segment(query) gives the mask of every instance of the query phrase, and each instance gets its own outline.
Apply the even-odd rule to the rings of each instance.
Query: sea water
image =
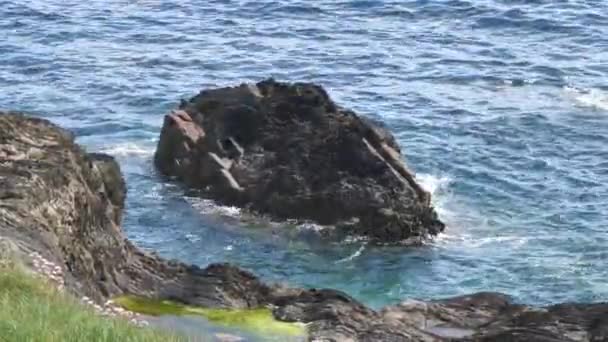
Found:
[[[27,111],[70,129],[88,150],[108,152],[119,160],[129,188],[123,229],[138,245],[166,256],[205,266],[213,262],[232,262],[252,271],[266,280],[308,287],[337,288],[376,308],[408,298],[437,298],[485,290],[506,292],[519,301],[538,305],[568,301],[608,301],[608,35],[608,1],[503,0],[438,0],[434,1],[326,0],[313,1],[175,0],[0,0],[0,108]],[[164,114],[201,89],[261,80],[270,76],[282,81],[313,81],[325,86],[337,103],[384,122],[396,135],[408,164],[422,184],[433,193],[433,202],[448,228],[433,243],[417,248],[371,246],[357,238],[330,242],[314,238],[317,226],[242,220],[239,209],[219,206],[211,201],[188,196],[182,187],[159,176],[151,162]]]

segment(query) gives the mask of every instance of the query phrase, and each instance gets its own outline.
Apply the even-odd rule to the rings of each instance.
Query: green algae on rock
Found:
[[[226,326],[235,327],[258,333],[288,336],[306,336],[306,329],[302,323],[281,322],[274,318],[271,310],[267,308],[245,309],[231,309],[205,308],[187,305],[167,300],[157,300],[141,297],[126,295],[128,296],[120,296],[113,299],[114,303],[130,311],[152,316],[172,315],[181,316],[192,315],[201,316],[213,323]]]

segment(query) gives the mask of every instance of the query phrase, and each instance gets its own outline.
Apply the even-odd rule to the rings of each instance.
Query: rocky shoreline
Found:
[[[246,308],[271,307],[274,317],[279,321],[307,323],[308,340],[315,341],[535,341],[541,342],[608,341],[608,303],[567,303],[539,308],[513,303],[507,295],[489,292],[432,301],[408,301],[378,310],[372,310],[343,292],[327,289],[298,289],[263,283],[254,275],[231,264],[213,264],[204,268],[158,257],[139,249],[125,238],[120,227],[126,190],[119,166],[111,156],[87,152],[75,143],[72,134],[47,121],[17,113],[2,113],[0,117],[0,237],[13,242],[25,258],[33,258],[40,269],[69,293],[93,303],[106,303],[109,299],[126,294],[156,299],[166,299],[190,305],[214,308]]]

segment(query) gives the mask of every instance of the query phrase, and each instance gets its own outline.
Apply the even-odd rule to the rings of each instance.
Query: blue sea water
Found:
[[[0,108],[31,112],[70,129],[90,151],[104,151],[117,157],[128,182],[128,200],[123,229],[138,244],[166,256],[203,265],[221,260],[236,263],[268,280],[302,286],[338,288],[375,308],[407,298],[436,298],[483,290],[502,291],[525,303],[544,304],[566,301],[608,301],[608,23],[608,1],[561,0],[438,0],[434,1],[328,0],[311,1],[175,0],[0,0]],[[268,76],[287,81],[313,81],[324,85],[338,103],[385,122],[399,139],[408,164],[434,196],[434,202],[448,229],[432,243],[420,248],[373,247],[355,239],[338,243],[309,238],[316,227],[295,227],[302,234],[284,234],[286,223],[243,223],[236,208],[221,207],[205,200],[188,197],[180,186],[163,180],[153,169],[152,157],[164,114],[202,88],[262,80]]]

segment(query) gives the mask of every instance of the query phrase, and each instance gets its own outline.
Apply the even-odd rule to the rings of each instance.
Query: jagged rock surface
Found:
[[[162,173],[176,177],[191,187],[204,190],[202,194],[225,204],[240,206],[281,219],[303,219],[326,225],[338,225],[344,233],[362,235],[379,242],[417,242],[442,231],[444,227],[430,203],[430,194],[421,188],[414,176],[403,163],[399,147],[390,132],[351,111],[336,105],[321,86],[305,83],[288,84],[267,80],[259,83],[202,91],[179,109],[166,116],[155,156],[155,163]]]
[[[0,244],[14,246],[0,251],[24,256],[38,253],[62,268],[66,290],[80,296],[88,296],[99,304],[113,296],[126,293],[161,299],[172,299],[188,304],[209,307],[247,308],[270,305],[277,320],[308,322],[309,339],[320,341],[465,341],[561,342],[608,341],[608,303],[582,304],[570,303],[538,308],[512,303],[507,296],[497,293],[481,293],[435,301],[408,301],[376,311],[366,307],[344,293],[334,290],[296,289],[264,284],[252,274],[229,264],[212,264],[204,269],[174,261],[168,261],[140,250],[125,239],[119,226],[126,194],[123,179],[117,163],[109,156],[87,153],[73,142],[72,135],[44,120],[25,117],[19,114],[0,112]]]
[[[206,270],[172,261],[167,261],[138,249],[123,237],[120,224],[126,193],[125,185],[118,165],[112,157],[103,154],[87,153],[75,143],[71,134],[45,120],[30,118],[14,113],[0,113],[0,236],[11,239],[26,252],[38,252],[45,258],[62,267],[66,277],[64,285],[82,296],[86,295],[97,302],[125,292],[144,295],[172,297],[178,300],[199,302],[204,305],[246,307],[264,303],[269,290],[252,275],[229,265],[214,265]],[[225,285],[217,287],[218,282]]]

